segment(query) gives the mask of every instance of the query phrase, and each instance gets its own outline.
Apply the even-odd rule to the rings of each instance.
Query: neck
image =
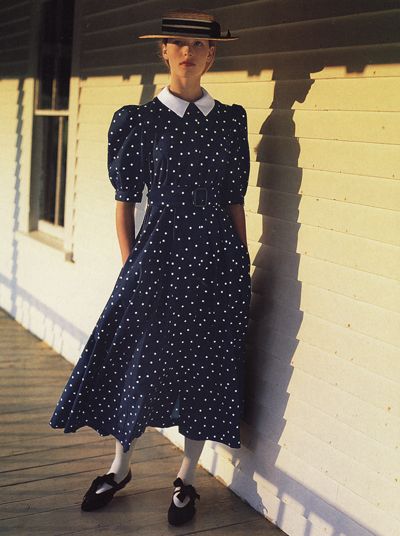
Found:
[[[202,92],[200,82],[200,78],[194,79],[186,79],[176,78],[172,75],[168,87],[172,94],[180,98],[190,102],[198,100],[202,97]]]

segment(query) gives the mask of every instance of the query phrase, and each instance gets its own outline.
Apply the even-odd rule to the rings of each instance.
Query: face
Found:
[[[163,53],[164,57],[169,63],[171,73],[184,77],[200,77],[214,57],[215,51],[215,47],[209,47],[208,40],[197,38],[188,38],[180,37],[178,38],[168,38],[168,43],[163,46]]]

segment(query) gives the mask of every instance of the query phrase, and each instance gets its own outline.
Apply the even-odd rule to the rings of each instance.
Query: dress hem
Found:
[[[122,444],[125,453],[129,450],[129,447],[125,450],[127,444],[126,440],[122,439],[120,435],[116,433],[97,426],[97,424],[86,422],[67,429],[65,425],[57,425],[49,423],[50,426],[55,429],[64,429],[64,433],[74,433],[78,430],[86,426],[96,431],[100,436],[105,437],[111,435]],[[200,441],[205,440],[214,441],[225,445],[231,448],[237,449],[241,448],[241,443],[233,445],[228,443],[223,440],[211,437],[207,434],[205,434],[201,437],[196,437],[188,432],[181,431],[179,428],[178,430],[180,434],[187,438]],[[160,429],[169,428],[175,426],[180,426],[179,423],[166,425],[152,424],[145,425],[155,428],[162,428]],[[129,445],[136,438],[140,437],[144,433],[145,429],[142,433],[137,436],[132,436],[129,441]]]

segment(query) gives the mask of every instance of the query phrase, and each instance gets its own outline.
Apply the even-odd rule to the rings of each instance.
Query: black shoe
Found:
[[[200,499],[200,496],[192,485],[185,485],[179,476],[173,483],[175,487],[180,487],[180,490],[175,490],[173,495],[177,494],[178,500],[183,501],[186,496],[190,496],[190,499],[184,507],[180,507],[176,506],[173,499],[172,500],[168,512],[168,522],[172,525],[180,525],[192,519],[196,511],[194,503],[196,498]]]
[[[114,479],[116,473],[110,473],[99,476],[94,479],[90,487],[85,494],[80,508],[85,511],[92,511],[101,508],[106,505],[112,500],[115,493],[125,487],[132,477],[131,468],[126,477],[118,484]],[[104,482],[112,486],[113,487],[98,494],[95,492]]]

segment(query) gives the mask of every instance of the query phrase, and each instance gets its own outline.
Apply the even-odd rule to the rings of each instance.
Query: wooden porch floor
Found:
[[[0,358],[1,376],[0,407],[1,417],[0,452],[1,467],[0,500],[0,534],[18,536],[38,534],[53,536],[79,534],[83,536],[108,535],[151,536],[196,534],[202,536],[237,536],[246,535],[281,536],[286,534],[269,522],[201,467],[197,466],[196,488],[201,497],[196,503],[197,512],[190,522],[178,528],[169,525],[166,516],[173,489],[172,482],[181,464],[182,452],[153,428],[149,427],[136,444],[132,459],[132,480],[113,500],[105,509],[93,512],[81,512],[80,505],[83,494],[96,476],[107,472],[113,457],[115,440],[111,435],[104,438],[88,427],[69,434],[51,428],[48,423],[55,404],[72,368],[71,364],[0,309]]]

